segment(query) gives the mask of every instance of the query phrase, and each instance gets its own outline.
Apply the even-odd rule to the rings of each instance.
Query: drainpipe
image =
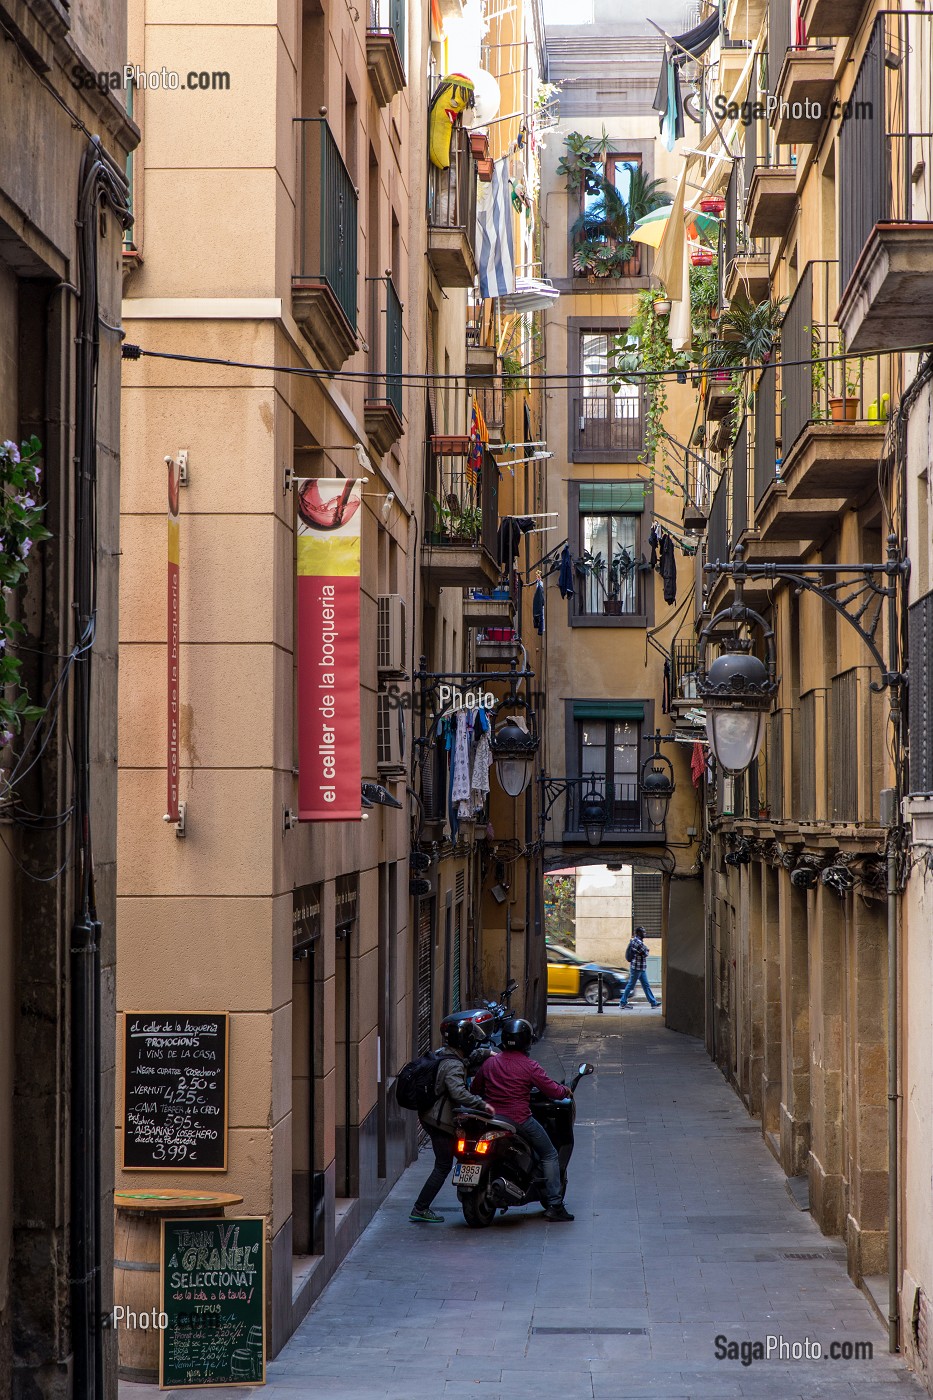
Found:
[[[889,1353],[897,1352],[899,1335],[898,1262],[898,1036],[898,981],[897,860],[892,831],[889,826],[887,857],[888,974],[888,1220],[889,1227],[888,1262],[888,1334]]]

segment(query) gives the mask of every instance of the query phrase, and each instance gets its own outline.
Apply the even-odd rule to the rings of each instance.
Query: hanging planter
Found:
[[[469,435],[432,435],[430,440],[432,452],[437,456],[469,456],[471,441]]]
[[[708,197],[700,201],[700,208],[702,212],[715,215],[721,215],[725,208],[725,199],[722,197]]]
[[[489,147],[488,133],[484,131],[476,131],[470,133],[470,144],[473,157],[478,161],[488,157]]]
[[[653,303],[653,307],[656,315],[661,316],[670,314],[672,305],[670,299],[664,298],[658,298]]]
[[[712,250],[697,250],[691,253],[691,262],[693,266],[711,266],[714,260],[714,256]]]
[[[494,161],[490,158],[480,158],[476,160],[476,167],[478,179],[484,183],[491,183],[493,178],[494,168]]]

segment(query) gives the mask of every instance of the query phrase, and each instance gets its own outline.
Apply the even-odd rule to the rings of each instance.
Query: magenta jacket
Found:
[[[551,1079],[539,1063],[523,1052],[505,1050],[485,1061],[474,1075],[471,1085],[472,1092],[482,1095],[500,1115],[521,1126],[530,1116],[530,1092],[534,1086],[551,1099],[558,1100],[568,1097],[569,1090]]]

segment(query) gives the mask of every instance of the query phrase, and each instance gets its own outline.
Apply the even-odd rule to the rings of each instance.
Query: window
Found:
[[[589,175],[581,187],[580,213],[572,228],[573,274],[591,279],[602,278],[611,280],[623,277],[638,277],[641,273],[641,245],[630,242],[631,227],[644,212],[641,193],[636,196],[634,212],[632,208],[633,178],[643,165],[638,154],[610,153],[601,158],[595,156],[589,166]]]
[[[577,595],[577,614],[582,616],[621,617],[639,615],[641,610],[640,561],[640,515],[644,508],[644,489],[641,483],[580,483],[578,503],[580,528],[580,555],[584,567],[579,576]]]
[[[640,701],[573,701],[573,718],[576,742],[577,780],[573,787],[574,807],[568,821],[569,829],[581,830],[580,804],[587,793],[597,792],[606,802],[606,832],[639,832],[642,826],[639,781],[641,758],[641,733],[644,720],[644,706]]]
[[[575,428],[572,438],[573,460],[636,460],[642,452],[644,436],[642,393],[640,384],[621,384],[616,392],[609,386],[608,375],[615,365],[618,341],[626,332],[621,328],[617,331],[580,331],[579,343],[580,396],[575,402]]]

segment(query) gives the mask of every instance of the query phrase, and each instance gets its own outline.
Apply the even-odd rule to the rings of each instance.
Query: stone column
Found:
[[[763,1064],[761,1080],[761,1097],[762,1125],[765,1135],[775,1135],[779,1132],[782,1072],[781,970],[778,895],[779,871],[770,865],[762,865],[761,916],[763,951]]]
[[[850,922],[848,930],[849,960],[847,1032],[849,1066],[848,1085],[849,1198],[846,1231],[849,1273],[858,1282],[864,1276],[883,1272],[887,1265],[887,1105],[886,920],[883,903],[868,905],[850,896],[848,900]]]
[[[812,1213],[824,1234],[843,1234],[845,1224],[847,1191],[844,1170],[843,1091],[843,998],[845,957],[843,909],[839,897],[822,885],[811,895],[810,952],[810,990],[811,994],[810,1049],[811,1138],[808,1169]]]
[[[782,1090],[780,1119],[781,1157],[782,1166],[788,1175],[798,1175],[807,1168],[810,1136],[810,1088],[809,1077],[810,1047],[808,954],[807,943],[807,895],[793,886],[787,874],[779,882],[780,949],[782,970]]]

